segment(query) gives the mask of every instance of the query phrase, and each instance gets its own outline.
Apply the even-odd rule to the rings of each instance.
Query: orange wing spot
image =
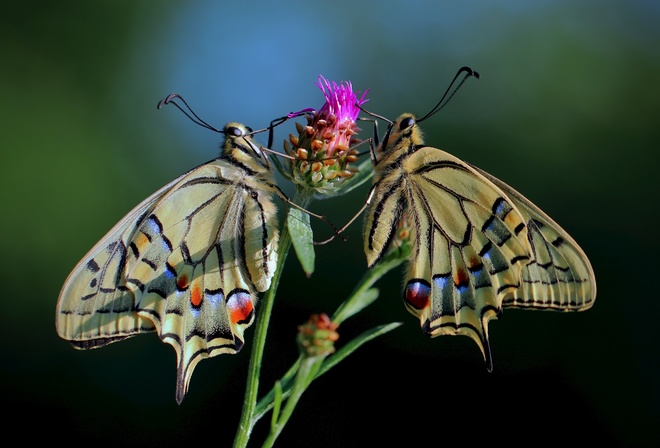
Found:
[[[196,308],[200,307],[203,299],[203,295],[199,286],[199,285],[196,284],[192,289],[191,294],[191,304]]]
[[[461,269],[457,270],[456,275],[454,280],[457,287],[468,283],[469,279],[467,272]]]
[[[189,280],[187,274],[183,273],[185,274],[181,274],[181,276],[177,278],[177,287],[182,290],[186,289],[187,288],[189,284]]]
[[[134,239],[133,241],[136,246],[140,252],[142,252],[144,247],[149,244],[149,241],[146,235],[142,233],[139,233]]]

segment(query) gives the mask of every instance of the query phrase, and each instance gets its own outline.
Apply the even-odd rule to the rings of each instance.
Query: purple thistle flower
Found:
[[[338,85],[333,81],[331,85],[323,76],[319,75],[317,86],[321,89],[326,101],[319,112],[319,116],[328,116],[333,115],[337,117],[337,121],[340,125],[346,122],[355,123],[360,111],[359,107],[367,101],[365,98],[368,90],[364,92],[360,98],[353,92],[351,81],[343,81]]]
[[[362,141],[355,137],[360,130],[356,123],[360,110],[360,106],[366,102],[367,89],[360,97],[353,91],[352,85],[348,80],[337,83],[326,80],[323,76],[319,75],[317,84],[324,96],[325,102],[320,109],[307,108],[287,115],[291,118],[303,115],[307,118],[307,126],[295,123],[299,136],[289,135],[289,142],[285,141],[285,150],[296,159],[291,162],[289,177],[297,183],[315,190],[320,193],[327,192],[355,174],[358,170],[348,165],[357,160],[357,152],[353,147]]]

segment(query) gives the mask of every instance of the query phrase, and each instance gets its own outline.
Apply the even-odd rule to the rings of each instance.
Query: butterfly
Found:
[[[156,332],[162,341],[173,346],[177,357],[176,401],[180,404],[186,393],[195,366],[203,359],[226,353],[237,353],[244,344],[244,330],[254,322],[257,293],[268,290],[277,262],[278,227],[274,197],[286,198],[275,184],[267,155],[251,138],[252,129],[232,121],[222,129],[224,140],[220,156],[181,175],[144,200],[119,221],[77,264],[64,283],[59,296],[56,312],[56,327],[58,335],[80,349],[98,348],[141,333]]]
[[[480,169],[440,149],[425,145],[419,123],[439,110],[446,94],[431,112],[421,119],[410,113],[405,113],[389,124],[381,144],[371,153],[374,170],[373,183],[366,202],[366,220],[363,228],[364,248],[369,268],[373,267],[392,247],[399,223],[404,219],[410,227],[411,250],[405,276],[403,299],[406,308],[419,319],[423,330],[428,336],[449,335],[467,335],[475,341],[483,354],[488,370],[493,370],[487,322],[500,316],[504,308],[568,311],[581,311],[592,307],[596,296],[595,276],[587,256],[574,240],[556,223],[535,205],[509,185]],[[479,74],[464,66],[457,74],[468,72],[465,78]]]

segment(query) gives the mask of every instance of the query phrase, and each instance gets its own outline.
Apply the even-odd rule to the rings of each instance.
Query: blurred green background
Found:
[[[423,124],[428,142],[479,166],[520,190],[569,231],[591,258],[598,282],[598,299],[590,311],[571,315],[511,310],[490,326],[495,371],[488,375],[476,345],[467,338],[426,338],[400,301],[401,276],[394,272],[380,282],[381,299],[340,328],[340,343],[370,327],[392,321],[404,321],[403,327],[367,345],[311,386],[279,441],[279,446],[356,447],[403,441],[404,445],[501,442],[515,446],[572,442],[603,442],[610,446],[657,446],[660,409],[658,316],[660,301],[653,289],[658,276],[658,151],[660,143],[660,3],[652,1],[441,2],[410,0],[402,3],[339,1],[331,2],[193,2],[117,1],[3,2],[0,17],[2,157],[0,243],[4,305],[0,317],[0,391],[7,413],[2,427],[26,440],[47,424],[50,440],[89,446],[170,446],[209,441],[215,446],[229,446],[238,424],[253,329],[247,331],[247,346],[239,355],[215,357],[198,365],[184,403],[175,405],[175,352],[151,334],[93,351],[76,351],[55,335],[54,314],[59,288],[74,265],[128,210],[175,176],[216,156],[220,136],[192,124],[174,108],[156,109],[156,102],[172,91],[181,93],[201,117],[220,128],[228,121],[241,121],[257,129],[289,111],[322,106],[322,97],[314,84],[319,73],[334,81],[351,80],[358,92],[370,88],[368,110],[392,118],[405,111],[424,114],[433,106],[459,67],[467,64],[481,73],[481,79],[468,81],[446,109]],[[271,323],[262,385],[268,389],[296,357],[295,332],[312,312],[333,312],[365,270],[359,225],[352,226],[346,244],[338,241],[318,249],[316,274],[306,279],[294,257],[289,257]],[[341,224],[364,202],[367,187],[340,199],[316,202],[310,207]],[[268,419],[257,424],[252,445],[260,446]],[[320,238],[328,228],[314,224]],[[280,129],[276,149],[287,134]]]

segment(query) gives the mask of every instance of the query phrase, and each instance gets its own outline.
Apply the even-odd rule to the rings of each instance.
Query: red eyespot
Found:
[[[233,324],[249,323],[251,321],[254,310],[251,294],[244,290],[234,290],[227,299],[227,305],[230,311],[230,318]]]
[[[429,305],[431,289],[429,284],[425,280],[416,279],[408,282],[407,287],[406,285],[404,300],[410,304],[413,307],[420,310],[425,308]]]

